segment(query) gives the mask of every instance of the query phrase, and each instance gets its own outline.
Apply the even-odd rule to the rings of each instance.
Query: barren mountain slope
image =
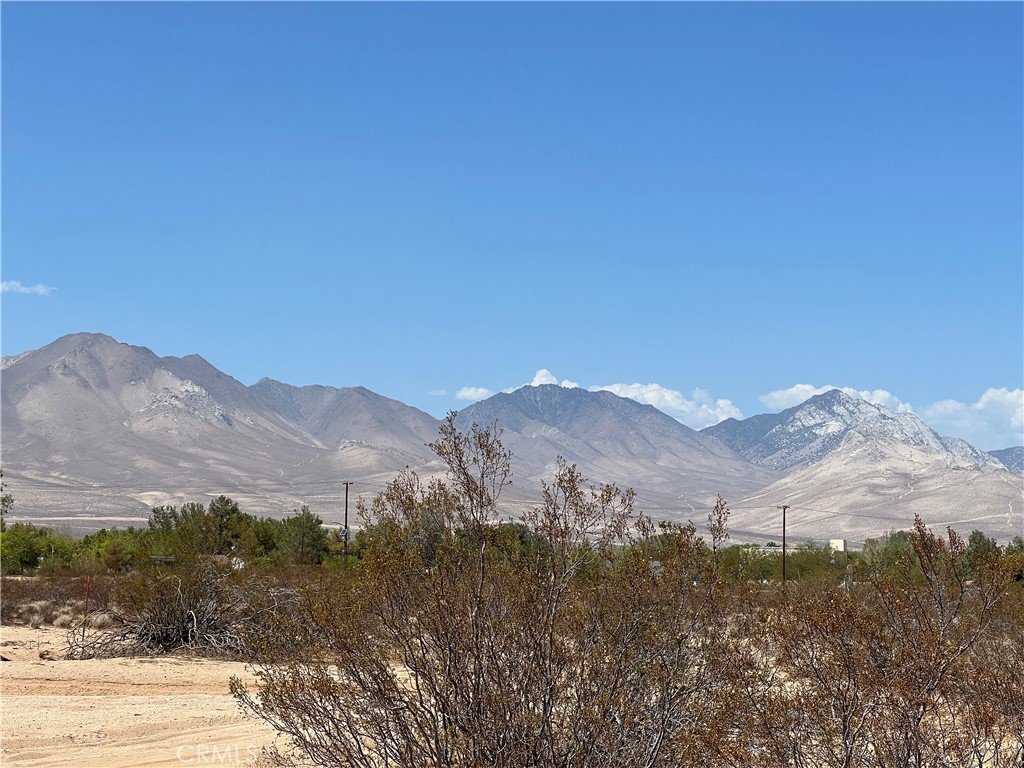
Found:
[[[733,500],[732,523],[735,528],[781,539],[781,515],[777,505],[788,504],[787,533],[795,538],[845,538],[856,541],[889,530],[911,528],[916,513],[930,526],[941,528],[951,525],[965,536],[976,527],[1001,540],[1024,534],[1024,478],[1001,468],[988,467],[978,468],[941,450],[910,446],[891,438],[868,437],[851,430],[836,450],[822,460],[789,475],[757,493]]]
[[[249,389],[263,404],[301,427],[330,447],[338,447],[347,443],[368,443],[392,448],[422,459],[432,456],[426,444],[436,439],[440,423],[438,419],[398,401],[377,394],[363,387],[338,388],[315,385],[296,387],[264,377]]]

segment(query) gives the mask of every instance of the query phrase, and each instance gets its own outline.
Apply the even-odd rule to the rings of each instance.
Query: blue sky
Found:
[[[361,385],[439,415],[484,394],[538,380],[607,387],[661,406],[691,426],[782,408],[825,386],[847,387],[894,407],[911,408],[938,429],[991,449],[1021,442],[1024,375],[1023,7],[1020,3],[708,4],[2,4],[3,354],[35,349],[66,333],[95,330],[168,356],[198,353],[247,385],[266,375],[294,384]]]

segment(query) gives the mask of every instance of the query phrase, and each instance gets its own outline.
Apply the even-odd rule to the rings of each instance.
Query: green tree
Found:
[[[998,545],[994,538],[988,537],[980,530],[975,529],[968,537],[967,546],[967,555],[972,568],[976,568],[981,561],[994,555],[999,551]]]
[[[278,547],[282,558],[286,561],[295,564],[321,564],[329,549],[328,533],[323,527],[321,518],[312,513],[307,505],[303,505],[297,513],[282,520],[281,536]]]
[[[39,528],[38,543],[41,558],[39,562],[41,570],[49,575],[53,575],[70,565],[77,549],[77,542],[68,535],[56,532],[48,527]]]
[[[722,552],[720,560],[720,567],[723,577],[733,581],[746,581],[765,582],[780,578],[781,570],[781,559],[778,551],[765,551],[753,544],[727,546]]]
[[[9,486],[3,479],[3,471],[0,467],[0,532],[6,529],[6,516],[13,510],[14,504],[14,498],[7,490]]]
[[[26,569],[32,569],[36,567],[42,552],[40,537],[35,525],[20,522],[6,527],[0,538],[0,560],[4,574],[23,574]]]
[[[215,518],[207,514],[204,506],[200,503],[188,502],[179,508],[172,505],[158,507],[153,509],[149,521],[149,528],[146,542],[153,555],[175,557],[181,559],[191,559],[203,555],[213,555],[219,553],[219,533]]]
[[[787,575],[796,580],[827,578],[837,578],[843,571],[843,565],[837,562],[833,552],[828,546],[818,546],[809,541],[798,546],[795,551],[787,554]]]
[[[911,535],[907,530],[888,531],[883,537],[867,539],[864,546],[863,553],[866,566],[874,572],[889,572],[906,557],[912,554]]]
[[[70,537],[55,532],[48,528],[20,522],[8,527],[0,536],[0,560],[4,573],[20,574],[43,567],[49,574],[71,563],[76,547],[75,543]]]
[[[147,542],[154,555],[171,556],[187,559],[203,556],[234,554],[239,545],[255,522],[253,517],[242,512],[238,504],[231,499],[223,495],[212,501],[208,510],[202,503],[189,502],[179,507],[164,506],[153,508],[150,518]]]
[[[271,557],[276,553],[283,535],[283,526],[282,521],[272,518],[257,518],[245,515],[241,522],[239,535],[232,545],[231,553],[248,563]]]
[[[110,538],[102,549],[101,560],[103,564],[108,570],[115,571],[122,571],[131,564],[132,558],[132,554],[121,538]]]
[[[97,561],[103,564],[106,568],[117,571],[140,564],[142,547],[140,542],[144,531],[131,526],[126,529],[102,529],[84,537],[76,548],[76,556],[78,560]]]
[[[218,539],[218,554],[236,554],[240,542],[255,521],[254,517],[243,512],[238,503],[228,497],[221,495],[211,502],[208,509],[208,514],[213,517],[216,523]]]

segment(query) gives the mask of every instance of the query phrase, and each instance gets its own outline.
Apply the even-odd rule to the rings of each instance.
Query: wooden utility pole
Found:
[[[782,581],[785,586],[786,580],[786,511],[791,507],[788,505],[782,505],[776,508],[782,510]]]
[[[345,487],[344,529],[344,538],[343,563],[346,571],[349,565],[349,553],[348,551],[349,537],[348,504],[349,494],[349,487],[354,483],[351,481],[345,481],[342,483]]]

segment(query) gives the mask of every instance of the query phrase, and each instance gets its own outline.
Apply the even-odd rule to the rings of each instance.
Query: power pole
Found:
[[[788,505],[783,505],[776,508],[782,510],[782,580],[784,586],[786,582],[786,511],[791,507]]]
[[[345,481],[342,483],[345,487],[344,529],[344,540],[343,559],[344,569],[348,571],[349,561],[349,554],[348,550],[349,536],[348,508],[349,488],[354,482],[349,481]]]

